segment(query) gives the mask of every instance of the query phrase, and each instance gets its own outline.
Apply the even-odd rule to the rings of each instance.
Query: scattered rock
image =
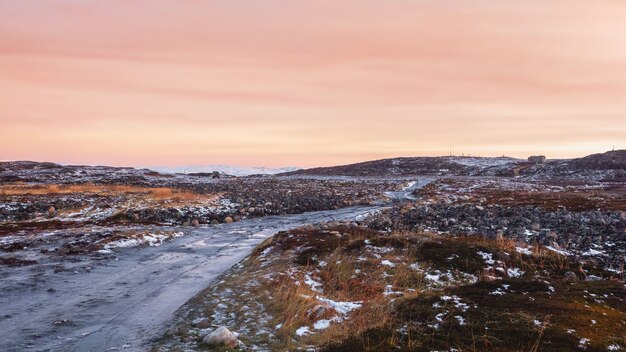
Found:
[[[232,217],[229,216],[225,218],[224,221],[226,223],[233,223],[234,221]]]
[[[205,329],[211,326],[210,320],[207,319],[203,319],[205,320],[202,320],[196,324],[195,325],[196,327],[201,329]]]
[[[208,345],[218,345],[227,347],[232,348],[238,347],[241,343],[233,333],[225,327],[220,327],[215,330],[207,335],[203,338],[203,342]]]
[[[168,334],[173,335],[184,335],[188,334],[189,330],[185,324],[179,324],[173,327],[168,330]]]
[[[570,281],[573,282],[578,281],[578,277],[577,276],[574,272],[570,271],[566,271],[568,272],[565,272],[564,277],[566,281]]]

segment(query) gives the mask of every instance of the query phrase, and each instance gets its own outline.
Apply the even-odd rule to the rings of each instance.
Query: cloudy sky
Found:
[[[330,165],[394,156],[447,155],[453,145],[456,154],[525,156],[538,153],[553,157],[570,157],[626,147],[626,2],[617,0],[489,1],[420,0],[356,1],[246,1],[142,0],[129,1],[37,0],[0,0],[0,159],[22,159],[94,164],[162,166],[217,164],[280,166]]]

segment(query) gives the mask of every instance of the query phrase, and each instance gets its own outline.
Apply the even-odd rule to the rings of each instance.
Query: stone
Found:
[[[54,206],[50,206],[47,211],[47,213],[49,217],[53,217],[54,216],[56,212],[56,208]]]
[[[203,342],[208,345],[219,346],[224,346],[230,348],[234,348],[239,346],[240,342],[234,334],[229,330],[225,327],[222,326],[207,335],[203,338]]]
[[[226,223],[230,223],[234,222],[233,218],[229,216],[225,218],[224,221]]]
[[[193,227],[199,226],[199,220],[197,219],[193,219],[191,223],[191,226],[195,226]]]
[[[215,219],[211,220],[210,223],[211,225],[215,225],[219,224],[219,221]]]
[[[564,277],[566,281],[574,282],[579,280],[577,276],[574,272],[570,271],[568,271],[564,273]]]
[[[585,279],[585,281],[601,281],[602,279],[601,277],[594,275],[588,275]]]
[[[314,231],[315,229],[315,227],[313,225],[309,224],[302,226],[299,228],[303,231]]]
[[[201,329],[205,329],[211,326],[210,320],[206,319],[205,319],[195,324],[196,327]]]
[[[172,335],[183,335],[188,333],[188,331],[187,327],[183,324],[178,324],[178,325],[171,327],[167,332],[167,334]]]

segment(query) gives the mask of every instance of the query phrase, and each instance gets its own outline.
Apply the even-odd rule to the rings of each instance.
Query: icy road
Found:
[[[87,257],[74,258],[77,262],[67,264],[79,269],[90,265],[90,270],[65,270],[56,272],[52,268],[40,265],[3,269],[0,274],[0,351],[143,351],[149,349],[152,340],[162,335],[165,324],[174,312],[188,300],[205,288],[218,276],[248,255],[255,246],[277,232],[312,223],[336,220],[349,220],[379,208],[373,207],[354,207],[335,210],[284,216],[274,216],[189,230],[184,237],[178,238],[157,247],[116,249],[117,260],[94,262]]]

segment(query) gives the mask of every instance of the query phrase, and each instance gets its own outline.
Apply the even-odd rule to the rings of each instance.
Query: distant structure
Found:
[[[532,156],[528,157],[528,162],[535,164],[542,164],[546,162],[546,157],[542,155],[538,155],[536,156]]]

